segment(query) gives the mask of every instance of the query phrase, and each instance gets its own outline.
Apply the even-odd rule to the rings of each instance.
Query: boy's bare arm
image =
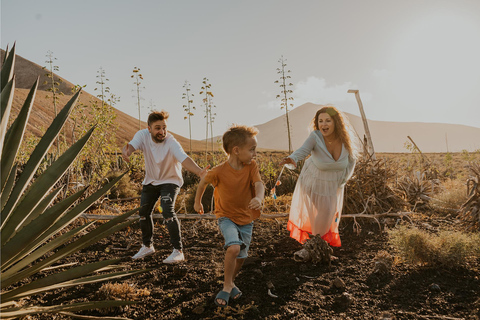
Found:
[[[264,182],[258,181],[254,183],[255,191],[255,197],[250,201],[249,205],[249,209],[260,210],[261,210],[264,197],[265,189],[263,183]]]
[[[203,180],[202,178],[197,187],[195,199],[194,206],[195,211],[199,213],[199,214],[203,214],[204,212],[203,206],[201,202],[204,192],[206,188],[207,184],[204,179]]]

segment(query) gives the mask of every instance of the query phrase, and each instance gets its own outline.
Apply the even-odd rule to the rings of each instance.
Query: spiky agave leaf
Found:
[[[20,176],[16,179],[17,166],[14,161],[23,136],[36,92],[36,83],[30,92],[18,116],[8,130],[6,129],[14,95],[15,82],[13,73],[15,52],[13,48],[7,55],[1,71],[1,121],[0,148],[2,177],[0,185],[1,197],[1,270],[0,319],[11,319],[30,314],[68,312],[97,308],[125,305],[133,303],[126,301],[99,301],[68,305],[15,307],[15,301],[23,297],[60,288],[119,278],[145,271],[125,271],[111,272],[118,260],[102,261],[65,270],[37,280],[28,282],[28,278],[35,275],[60,260],[133,223],[127,220],[137,209],[128,212],[84,234],[84,231],[91,227],[93,223],[78,227],[59,235],[57,234],[106,193],[123,175],[107,184],[87,198],[72,207],[72,204],[78,202],[85,190],[80,191],[67,198],[52,205],[62,186],[50,192],[77,156],[93,133],[94,127],[66,151],[37,178],[32,179],[40,164],[62,128],[79,96],[79,90],[56,117],[30,156]],[[61,245],[66,245],[58,250]]]
[[[1,216],[2,225],[1,226],[2,235],[3,235],[5,223],[7,221],[17,204],[25,198],[25,191],[46,154],[66,121],[67,120],[71,110],[79,97],[80,91],[78,91],[70,100],[64,108],[60,111],[35,148],[25,166],[12,191],[6,204],[2,209]],[[88,139],[89,135],[93,132],[93,127],[90,132],[85,135],[81,143],[76,142],[75,147],[81,149]],[[5,145],[3,150],[13,150],[18,147],[15,145]],[[2,156],[2,169],[9,170],[9,168],[3,165],[3,161],[8,161]],[[66,152],[71,156],[74,152],[71,148]],[[33,107],[29,104],[29,108]],[[16,142],[21,144],[21,141]],[[13,129],[10,127],[9,131]]]

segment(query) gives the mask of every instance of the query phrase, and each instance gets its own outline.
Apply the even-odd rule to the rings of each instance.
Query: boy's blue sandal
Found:
[[[214,301],[217,306],[224,308],[228,306],[228,302],[230,297],[230,293],[227,292],[222,290],[222,291],[219,292],[215,298],[215,301]],[[216,300],[220,300],[218,299],[226,301],[225,302],[225,304],[221,304]]]
[[[242,292],[236,287],[235,287],[231,290],[230,295],[230,296],[234,302],[235,301],[237,300],[242,296]]]

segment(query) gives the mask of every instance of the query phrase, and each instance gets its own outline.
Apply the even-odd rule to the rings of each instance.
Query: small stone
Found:
[[[253,272],[256,276],[263,277],[263,272],[259,269],[254,269]]]
[[[354,299],[352,295],[346,292],[343,292],[342,294],[335,299],[337,304],[339,304],[342,308],[346,309],[347,308],[353,303]]]
[[[429,288],[430,291],[435,292],[440,292],[441,290],[440,286],[437,284],[434,283],[430,284],[428,288]]]
[[[273,290],[274,288],[274,286],[272,282],[270,281],[268,281],[267,284],[267,288]]]
[[[202,306],[198,306],[196,307],[191,311],[194,313],[199,315],[203,313],[205,310],[206,309]]]
[[[332,283],[332,287],[336,288],[342,291],[344,291],[346,287],[345,283],[344,282],[341,278],[337,277],[337,279],[336,277]]]

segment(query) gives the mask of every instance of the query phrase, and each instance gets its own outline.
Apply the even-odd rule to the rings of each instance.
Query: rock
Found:
[[[195,307],[192,311],[194,313],[199,315],[203,313],[205,310],[204,306],[199,306]]]
[[[311,260],[314,264],[321,263],[326,263],[331,264],[331,257],[333,250],[326,241],[319,236],[314,236],[307,241],[302,249],[294,253],[294,257],[295,261],[302,262],[306,262]]]
[[[332,283],[332,288],[335,288],[343,292],[345,290],[346,286],[344,282],[341,278],[337,277],[337,279],[336,277]]]
[[[388,312],[383,312],[379,317],[378,319],[381,320],[395,320],[396,318],[396,317]]]
[[[252,271],[254,275],[259,277],[263,277],[263,272],[259,269],[255,269]]]
[[[433,283],[429,285],[428,289],[432,292],[440,292],[441,290],[440,286],[437,284]]]
[[[353,303],[354,299],[352,295],[346,292],[343,292],[340,296],[336,297],[335,302],[340,308],[345,309],[347,308]]]
[[[310,260],[310,255],[308,251],[304,248],[302,248],[302,249],[294,253],[294,260],[298,262],[306,262]]]
[[[268,281],[267,284],[267,288],[273,290],[274,288],[274,286],[272,282],[270,281]]]

